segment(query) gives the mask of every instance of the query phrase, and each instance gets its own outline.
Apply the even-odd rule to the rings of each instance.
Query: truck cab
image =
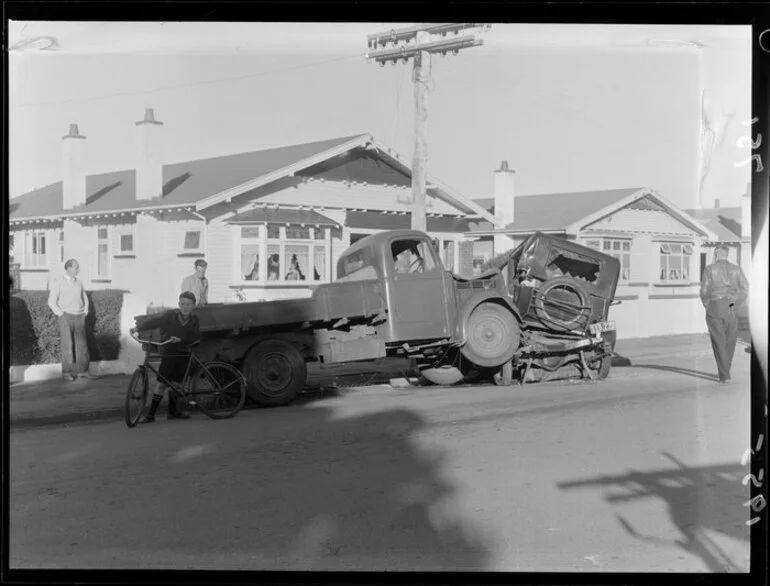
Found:
[[[385,302],[389,317],[384,332],[386,343],[399,343],[452,337],[457,313],[457,296],[451,273],[445,270],[432,240],[424,233],[411,230],[396,230],[372,235],[352,245],[337,261],[337,282],[361,281],[372,282]]]

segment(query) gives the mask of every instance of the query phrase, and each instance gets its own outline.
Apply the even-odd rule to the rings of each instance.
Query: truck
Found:
[[[569,312],[574,299],[564,298],[565,280],[539,303],[536,324],[529,319],[518,262],[509,267],[493,268],[473,278],[464,278],[445,269],[434,241],[425,233],[414,230],[391,230],[370,235],[350,246],[337,261],[337,280],[315,286],[309,298],[254,302],[211,304],[195,309],[200,321],[202,340],[197,349],[203,360],[221,360],[237,366],[247,378],[249,396],[257,403],[268,406],[290,404],[305,388],[308,376],[308,363],[327,365],[368,362],[388,358],[401,358],[415,365],[426,380],[440,385],[461,382],[471,371],[492,373],[499,384],[511,384],[515,367],[537,358],[539,352],[551,353],[555,346],[591,339],[579,346],[580,352],[601,346],[599,336],[586,337],[587,329],[607,313],[586,311],[582,307],[587,300],[578,295],[576,311],[583,317],[559,329],[557,339],[550,348],[540,348],[536,331],[552,329],[553,323],[542,329],[542,311],[556,303],[555,313]],[[146,316],[137,316],[136,324],[139,331]],[[525,274],[531,280],[539,278],[537,270]],[[618,261],[608,256],[600,262]]]

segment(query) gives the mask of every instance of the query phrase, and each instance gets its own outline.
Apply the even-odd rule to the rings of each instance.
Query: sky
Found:
[[[515,171],[517,195],[649,186],[681,208],[711,207],[717,197],[721,206],[738,206],[750,177],[750,166],[736,166],[749,156],[749,145],[739,139],[749,131],[751,79],[751,27],[493,24],[487,32],[475,31],[484,44],[447,57],[433,56],[428,101],[428,172],[472,200],[493,196],[493,172],[504,158]],[[172,163],[369,132],[411,161],[414,111],[410,64],[380,66],[366,59],[367,34],[405,27],[410,23],[77,23],[36,21],[9,23],[10,197],[61,180],[61,139],[73,122],[87,138],[87,171],[92,174],[134,167],[134,124],[150,106],[163,124],[163,162]],[[715,146],[703,190],[699,195],[702,90],[708,98],[709,120],[723,124],[724,134]]]

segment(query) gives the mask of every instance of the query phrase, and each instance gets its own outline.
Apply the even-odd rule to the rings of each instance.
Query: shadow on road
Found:
[[[405,408],[365,414],[339,414],[316,402],[260,412],[252,443],[229,454],[205,455],[194,464],[191,502],[210,503],[209,507],[199,507],[189,527],[177,527],[182,532],[200,533],[200,524],[216,527],[212,540],[225,539],[238,553],[254,553],[254,566],[246,569],[281,570],[437,570],[480,571],[486,567],[488,545],[480,530],[474,530],[467,519],[458,519],[452,500],[456,489],[442,476],[443,452],[419,445],[417,436],[427,423],[421,416]],[[166,521],[175,525],[185,515],[175,514]]]
[[[748,571],[748,568],[739,568],[704,531],[706,529],[719,532],[734,539],[748,542],[750,530],[746,523],[749,519],[750,508],[744,505],[749,499],[749,489],[742,485],[742,479],[749,469],[739,463],[700,467],[688,467],[666,452],[661,452],[664,456],[673,461],[678,468],[643,472],[631,471],[624,475],[608,476],[558,483],[556,487],[566,490],[588,487],[606,488],[605,499],[607,503],[618,504],[640,499],[659,498],[666,503],[670,519],[681,535],[679,539],[669,540],[640,533],[623,516],[616,514],[617,520],[630,535],[642,541],[678,547],[700,558],[711,572],[723,572]],[[621,491],[609,493],[610,488]]]
[[[671,372],[676,374],[680,374],[714,382],[718,381],[718,376],[714,374],[704,372],[690,369],[672,366],[648,364],[633,364],[630,359],[616,354],[612,359],[612,367],[630,367],[646,369],[658,370],[666,372]]]

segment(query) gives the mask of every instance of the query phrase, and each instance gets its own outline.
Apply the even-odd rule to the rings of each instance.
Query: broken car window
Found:
[[[600,265],[594,260],[588,257],[553,246],[549,255],[546,267],[546,274],[548,278],[563,276],[567,276],[586,280],[587,282],[592,283],[597,280],[600,269]]]

